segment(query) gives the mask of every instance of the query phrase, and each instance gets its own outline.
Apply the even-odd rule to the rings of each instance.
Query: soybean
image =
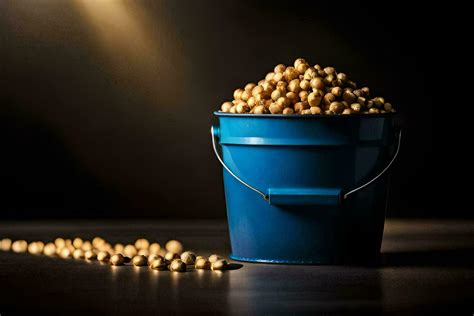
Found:
[[[124,265],[125,261],[125,259],[123,255],[121,254],[114,254],[110,259],[110,264],[116,266]]]
[[[220,256],[216,254],[211,254],[213,255],[209,256],[208,260],[212,263],[216,262],[217,260],[221,259],[221,256]]]
[[[133,256],[132,263],[135,266],[146,266],[148,262],[147,257],[146,257],[142,255],[138,255],[134,257]]]
[[[174,260],[175,259],[181,258],[179,257],[181,256],[177,254],[172,252],[167,252],[164,257],[164,259],[168,262],[170,262]]]
[[[195,266],[196,269],[210,269],[210,265],[211,265],[210,261],[206,258],[202,257],[196,259]]]
[[[91,250],[88,250],[84,252],[84,258],[87,260],[92,260],[97,258],[97,255],[95,251]]]
[[[81,249],[75,249],[72,254],[72,255],[75,259],[79,259],[84,258],[84,251]]]
[[[110,258],[111,258],[109,253],[105,251],[100,251],[97,255],[97,260],[102,262],[106,262],[110,260]]]
[[[12,243],[12,240],[8,238],[5,238],[1,240],[1,250],[6,251],[10,251]]]
[[[165,260],[162,258],[158,258],[149,263],[149,267],[152,269],[159,270],[166,270],[167,265],[166,264]]]
[[[28,243],[24,240],[17,240],[12,243],[11,248],[13,252],[20,253],[26,252],[28,248]]]
[[[218,270],[223,271],[221,270],[226,270],[228,268],[228,264],[226,260],[222,259],[220,259],[212,263],[211,268],[211,270],[215,271]]]
[[[186,269],[186,264],[180,259],[175,259],[170,263],[169,270],[173,272],[185,272],[187,268]]]
[[[166,246],[165,247],[168,252],[172,252],[178,254],[182,253],[183,251],[183,245],[180,241],[176,240],[169,240],[166,244]]]
[[[195,263],[196,257],[195,253],[194,253],[190,251],[185,251],[187,252],[183,252],[180,257],[183,262],[188,265],[192,265]]]

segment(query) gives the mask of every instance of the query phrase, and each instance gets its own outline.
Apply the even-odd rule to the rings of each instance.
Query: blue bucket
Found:
[[[389,183],[387,171],[397,156],[401,139],[394,125],[394,115],[348,115],[340,116],[231,114],[214,112],[219,119],[219,126],[212,126],[212,140],[215,152],[224,169],[224,183],[231,248],[230,258],[240,261],[293,264],[371,264],[377,262],[380,252]],[[220,143],[222,158],[215,146]]]

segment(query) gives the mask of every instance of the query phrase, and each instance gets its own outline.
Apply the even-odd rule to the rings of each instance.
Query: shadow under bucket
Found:
[[[215,112],[220,124],[212,128],[212,139],[215,152],[224,167],[224,183],[231,247],[232,251],[231,258],[240,261],[295,264],[373,264],[377,262],[380,252],[388,190],[388,169],[398,154],[400,135],[394,126],[394,114],[374,115],[348,115],[340,116],[231,114]],[[222,159],[216,147],[216,139],[222,148]]]

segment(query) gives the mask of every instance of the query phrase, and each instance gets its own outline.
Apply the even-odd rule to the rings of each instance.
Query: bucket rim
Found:
[[[331,119],[348,119],[365,118],[369,119],[374,118],[392,118],[398,115],[398,112],[394,113],[368,114],[362,114],[340,115],[310,115],[294,114],[290,115],[278,114],[253,114],[247,113],[243,114],[222,112],[218,111],[214,111],[213,114],[218,117],[254,118],[261,118],[280,119],[284,118],[287,119],[314,119],[318,120]]]

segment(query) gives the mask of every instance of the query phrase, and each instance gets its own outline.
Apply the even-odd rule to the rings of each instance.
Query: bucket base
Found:
[[[330,264],[329,262],[315,261],[309,260],[311,261],[303,261],[281,260],[271,260],[267,259],[251,258],[242,257],[231,254],[229,258],[236,261],[249,262],[260,263],[281,264],[303,265],[325,265]]]
[[[368,260],[357,260],[349,262],[341,262],[337,263],[328,261],[308,260],[274,260],[254,258],[251,258],[236,256],[230,253],[229,258],[236,261],[255,263],[281,264],[296,265],[344,265],[367,266],[378,266],[380,263],[380,254],[376,255],[378,256],[372,260],[366,261]]]

